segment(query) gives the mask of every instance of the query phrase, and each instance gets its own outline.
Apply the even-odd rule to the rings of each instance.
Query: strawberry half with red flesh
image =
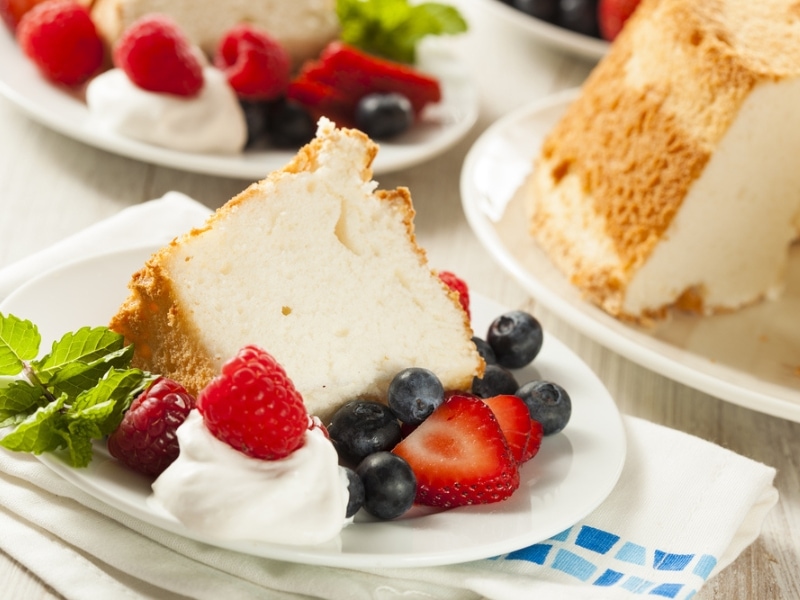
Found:
[[[519,397],[512,395],[499,395],[483,400],[491,409],[501,428],[511,452],[518,464],[525,461],[532,428],[532,420],[527,406]]]
[[[447,508],[465,505],[494,503],[505,500],[518,488],[520,483],[518,467],[492,409],[480,398],[456,395],[449,398],[409,435],[394,448],[393,452],[406,460],[416,476],[418,485],[416,500],[418,504]]]
[[[358,101],[367,94],[396,92],[407,97],[417,115],[429,104],[441,101],[442,93],[438,79],[409,66],[370,55],[341,42],[331,42],[322,52],[319,60],[306,62],[298,75],[288,86],[287,98],[298,101],[318,117],[324,115],[342,125],[352,126]]]

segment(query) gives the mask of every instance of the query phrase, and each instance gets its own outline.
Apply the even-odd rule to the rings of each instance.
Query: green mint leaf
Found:
[[[147,387],[154,378],[153,376],[137,369],[121,370],[111,369],[97,384],[79,395],[71,407],[70,412],[71,416],[80,414],[91,415],[94,407],[106,403],[111,404],[111,409],[97,424],[102,435],[107,435],[113,432],[121,421],[125,411],[129,408],[133,399]]]
[[[33,360],[38,354],[41,337],[37,327],[29,321],[21,319],[13,315],[4,315],[0,312],[0,375],[17,375],[24,369],[24,361]]]
[[[40,360],[33,363],[42,382],[48,385],[50,377],[61,368],[71,363],[78,362],[90,364],[100,360],[107,355],[123,348],[124,340],[122,336],[110,330],[106,327],[83,327],[74,332],[65,334],[61,339],[53,343],[50,353]]]
[[[65,440],[60,432],[65,430],[65,418],[62,410],[66,397],[62,397],[39,409],[18,424],[16,428],[0,440],[0,445],[10,450],[38,454],[55,451],[65,445]]]
[[[416,60],[416,46],[421,39],[430,35],[458,34],[466,31],[468,27],[467,23],[455,7],[435,2],[428,2],[412,5],[406,0],[337,0],[336,8],[341,27],[340,38],[346,43],[373,54],[396,61],[413,64]]]
[[[11,382],[6,386],[0,388],[0,428],[16,424],[25,419],[43,404],[44,398],[42,389],[32,385],[28,382],[23,380],[16,380]]]
[[[69,435],[65,436],[68,454],[68,462],[74,467],[79,468],[86,467],[91,461],[93,454],[92,439],[100,439],[103,435],[96,421],[103,419],[99,414],[110,412],[113,408],[113,403],[109,402],[102,407],[94,407],[87,412],[83,412],[80,416],[70,416],[68,424]],[[93,418],[87,413],[95,411],[97,415]]]
[[[103,356],[92,363],[75,362],[67,363],[59,369],[52,373],[47,385],[51,388],[56,396],[66,393],[70,399],[74,399],[82,392],[96,385],[101,378],[112,368],[124,370],[128,368],[133,354],[133,345],[128,345]]]

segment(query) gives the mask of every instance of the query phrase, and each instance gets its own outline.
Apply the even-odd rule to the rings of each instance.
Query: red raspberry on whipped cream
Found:
[[[200,393],[197,400],[197,408],[202,415],[208,429],[214,436],[247,455],[259,459],[274,460],[286,457],[303,444],[305,432],[309,427],[308,415],[301,396],[279,363],[263,349],[253,345],[249,345],[242,348],[237,355],[224,364],[220,375],[213,379]]]
[[[134,22],[123,34],[113,50],[114,65],[123,70],[134,84],[145,90],[189,97],[197,95],[203,87],[203,67],[197,52],[175,22],[162,14],[149,14]]]

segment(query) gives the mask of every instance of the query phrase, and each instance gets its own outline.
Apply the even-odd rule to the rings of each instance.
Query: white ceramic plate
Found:
[[[122,136],[97,125],[80,95],[48,83],[22,53],[8,29],[0,25],[0,93],[34,120],[69,137],[113,153],[159,165],[206,174],[254,180],[263,178],[270,172],[284,166],[294,155],[293,151],[250,150],[234,155],[197,154],[177,151],[148,144]],[[420,163],[447,150],[465,135],[476,122],[478,114],[478,99],[476,90],[463,64],[447,53],[447,48],[436,47],[420,56],[421,67],[439,77],[442,85],[443,101],[426,110],[421,121],[406,133],[382,144],[373,166],[376,174],[398,170]]]
[[[480,0],[480,4],[493,13],[507,25],[537,40],[569,53],[596,61],[603,57],[608,52],[609,42],[566,29],[538,18],[529,15],[500,0]]]
[[[98,444],[92,464],[86,469],[72,469],[54,455],[41,456],[43,463],[89,494],[137,518],[183,536],[254,555],[302,563],[348,567],[404,567],[448,564],[495,556],[545,539],[573,525],[597,507],[613,489],[623,467],[626,445],[621,418],[608,392],[589,368],[557,340],[547,335],[540,356],[533,362],[542,376],[563,384],[573,400],[573,413],[570,423],[561,433],[545,438],[539,454],[523,468],[521,488],[505,503],[437,512],[414,509],[407,516],[391,522],[376,522],[358,515],[355,523],[345,529],[335,542],[317,547],[298,547],[248,543],[221,543],[194,533],[149,502],[150,481],[120,466]],[[103,255],[56,269],[23,286],[0,305],[0,311],[33,320],[43,335],[42,348],[50,348],[50,342],[83,325],[104,325],[127,295],[126,284],[131,274],[142,265],[152,248]],[[473,312],[477,333],[484,336],[490,322],[506,309],[481,297],[473,297]],[[521,383],[535,377],[529,372],[519,374]]]
[[[800,312],[800,246],[793,247],[789,266],[787,287],[779,300],[765,302],[731,314],[703,318],[677,314],[650,331],[617,320],[582,299],[579,293],[554,267],[528,234],[522,201],[515,193],[528,174],[542,141],[577,94],[577,90],[569,90],[511,113],[488,128],[475,143],[466,157],[461,176],[462,202],[468,221],[479,239],[497,261],[515,277],[544,306],[583,333],[631,360],[659,373],[722,399],[762,412],[800,422],[800,328],[796,317]]]

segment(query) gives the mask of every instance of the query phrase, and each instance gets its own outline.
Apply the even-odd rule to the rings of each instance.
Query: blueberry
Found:
[[[557,384],[547,381],[539,380],[526,383],[516,393],[527,405],[532,419],[539,421],[542,425],[544,435],[554,434],[562,430],[568,424],[571,414],[571,400],[566,390]]]
[[[518,382],[512,373],[508,370],[498,365],[487,365],[482,378],[474,377],[472,385],[472,393],[482,398],[490,398],[498,395],[509,394],[515,394],[519,386]]]
[[[388,406],[401,421],[409,425],[416,425],[425,420],[444,401],[444,392],[443,385],[435,374],[427,369],[416,367],[410,367],[399,372],[392,380],[388,389]]]
[[[380,519],[387,520],[393,519],[402,515],[412,506],[415,498],[417,485],[415,476],[409,464],[401,457],[389,452],[378,452],[366,457],[358,466],[356,471],[363,484],[365,497],[364,508],[368,513]]]
[[[543,331],[539,322],[527,312],[516,310],[505,313],[493,321],[487,333],[487,341],[495,354],[498,364],[510,369],[515,369],[523,367],[530,363],[538,355],[543,343]]]
[[[409,129],[413,123],[414,115],[412,106],[408,98],[398,93],[372,93],[360,98],[356,109],[355,120],[357,127],[373,139],[386,139],[397,135]]]
[[[550,22],[554,22],[558,19],[559,11],[559,0],[511,0],[511,5],[523,12],[534,17]]]
[[[306,109],[298,103],[282,98],[270,104],[268,131],[269,138],[274,147],[296,149],[310,141],[315,136],[316,126],[314,120]]]
[[[246,147],[251,147],[266,139],[268,129],[269,117],[269,104],[262,101],[254,101],[240,100],[240,104],[244,113],[247,130],[247,136]]]
[[[599,37],[599,31],[597,17],[597,0],[560,0],[560,6],[559,25],[565,28],[588,36]]]
[[[347,477],[349,498],[345,518],[349,518],[355,515],[363,506],[365,498],[364,486],[362,480],[353,469],[341,466],[340,468],[344,471]]]
[[[475,344],[478,352],[484,360],[487,365],[496,364],[497,362],[494,352],[489,344],[484,340],[476,336],[472,336],[472,340]]]
[[[327,428],[329,435],[341,457],[357,464],[362,459],[372,453],[393,448],[401,439],[400,425],[395,416],[388,407],[380,403],[366,400],[353,400],[342,406],[333,416]]]

